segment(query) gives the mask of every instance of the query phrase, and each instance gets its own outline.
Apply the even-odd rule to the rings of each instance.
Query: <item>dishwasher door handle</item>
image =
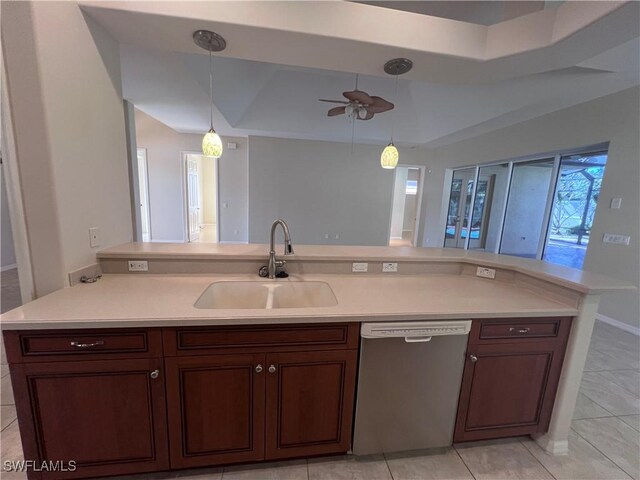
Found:
[[[422,343],[431,341],[432,337],[433,336],[417,336],[413,337],[404,337],[405,342],[408,343]]]

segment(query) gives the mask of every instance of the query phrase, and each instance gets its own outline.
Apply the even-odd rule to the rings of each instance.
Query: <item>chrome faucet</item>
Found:
[[[284,255],[290,255],[294,253],[287,223],[283,219],[278,219],[271,225],[269,260],[267,268],[267,276],[271,279],[275,278],[277,268],[283,267],[287,263],[283,260],[276,260],[275,251],[275,234],[278,224],[282,227],[284,235]]]

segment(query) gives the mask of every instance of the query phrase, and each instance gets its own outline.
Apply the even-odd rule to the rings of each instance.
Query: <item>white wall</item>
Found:
[[[282,139],[262,137],[249,137],[249,242],[254,243],[266,243],[268,239],[271,223],[280,216],[289,223],[294,243],[307,244],[387,245],[390,225],[390,217],[392,204],[393,170],[385,170],[380,167],[379,158],[383,145],[354,145],[353,154],[349,143]],[[411,164],[425,164],[423,150],[399,148],[401,162]],[[326,233],[331,238],[325,239]]]
[[[425,246],[442,246],[444,227],[441,219],[442,193],[446,168],[504,160],[523,156],[591,145],[610,141],[608,161],[584,267],[584,269],[626,280],[640,287],[640,170],[639,119],[640,89],[636,87],[486,134],[439,148],[432,152],[432,175],[426,177],[426,193],[437,191],[426,204]],[[633,325],[640,324],[640,294],[636,291],[603,296],[599,313]],[[630,246],[602,244],[604,232],[631,235]],[[612,197],[623,197],[622,209],[612,211],[609,206]]]
[[[101,228],[101,248],[129,241],[132,237],[132,228],[123,107],[120,89],[120,74],[119,47],[116,41],[92,21],[85,18],[75,2],[11,2],[2,4],[2,34],[4,58],[7,70],[8,95],[11,102],[16,151],[21,177],[21,185],[36,294],[40,296],[67,285],[67,272],[95,262],[95,251],[89,245],[89,227]]]
[[[5,182],[4,167],[0,166],[0,215],[1,219],[0,230],[0,265],[2,268],[9,267],[16,264],[16,257],[14,247],[9,211],[8,207],[7,192]]]
[[[181,162],[181,152],[201,152],[202,135],[179,133],[137,109],[135,115],[137,144],[139,148],[146,148],[149,173],[149,190],[152,237],[153,241],[176,242],[186,241],[183,192],[184,184]],[[223,137],[223,144],[234,141],[238,147],[235,151],[225,148],[222,157],[218,160],[220,215],[220,242],[247,242],[247,138]]]

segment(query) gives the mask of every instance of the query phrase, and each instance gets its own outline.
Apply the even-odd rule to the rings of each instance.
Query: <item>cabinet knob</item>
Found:
[[[276,371],[276,366],[272,364],[272,365],[269,366],[268,371],[270,373],[275,373]]]
[[[160,373],[158,369],[154,370],[155,371],[150,372],[150,377],[153,379],[157,379],[159,377],[159,373]]]
[[[257,373],[261,373],[263,370],[263,366],[260,364],[258,364],[255,368],[255,372]]]
[[[475,355],[471,354],[470,357],[471,362],[475,363],[476,361],[477,363],[478,357]]]

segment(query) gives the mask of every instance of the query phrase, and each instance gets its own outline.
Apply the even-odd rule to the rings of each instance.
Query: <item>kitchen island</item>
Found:
[[[79,459],[77,472],[30,474],[35,478],[65,478],[121,474],[346,452],[350,450],[361,322],[472,320],[458,410],[455,441],[529,434],[551,453],[566,452],[569,427],[600,294],[631,287],[606,277],[529,260],[482,253],[413,248],[301,246],[287,260],[288,279],[259,279],[257,269],[266,262],[266,245],[126,244],[97,254],[104,276],[95,283],[78,285],[55,292],[1,316],[26,457],[36,459]],[[316,283],[327,285],[336,299],[328,306],[277,308],[199,308],[194,305],[210,285],[235,283],[274,286]],[[470,381],[492,388],[491,377],[475,366],[486,364],[483,355],[505,373],[504,365],[537,369],[505,379],[524,408],[513,408],[513,401],[498,405],[495,392],[470,394]],[[148,272],[127,273],[129,260],[148,262]],[[102,432],[103,444],[94,445],[88,426]],[[353,273],[354,263],[367,263],[367,272]],[[397,272],[381,273],[384,263],[395,263]],[[477,277],[478,268],[492,270],[493,278]],[[473,427],[471,417],[479,418],[483,428]],[[122,436],[135,423],[135,432]],[[511,416],[506,423],[500,412]],[[539,377],[539,385],[529,379]]]

